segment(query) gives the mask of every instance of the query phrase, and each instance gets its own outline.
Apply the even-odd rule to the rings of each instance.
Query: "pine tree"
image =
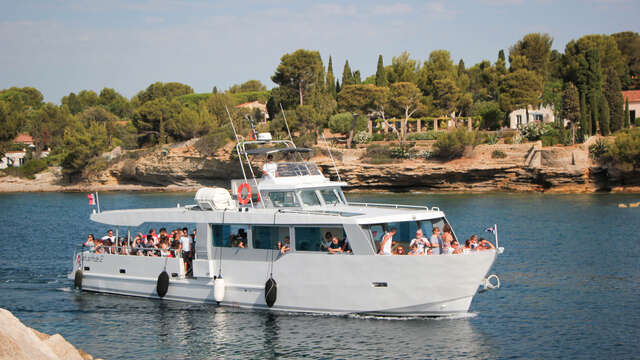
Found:
[[[561,117],[570,121],[572,129],[572,143],[575,143],[575,130],[581,118],[580,103],[580,96],[577,89],[573,83],[569,82],[566,85],[562,95],[562,102]]]
[[[608,103],[605,96],[601,95],[599,103],[599,112],[600,110],[599,119],[599,123],[601,134],[608,137],[610,128],[610,111]]]
[[[630,113],[628,99],[629,98],[625,98],[625,102],[624,121],[624,128],[629,128],[630,126],[631,121],[630,120]]]
[[[465,64],[463,60],[464,59],[460,59],[457,70],[457,73],[458,77],[459,77],[466,72],[465,65]]]
[[[343,87],[347,85],[352,85],[354,84],[354,80],[348,60],[346,60],[345,63],[342,76],[342,85]]]
[[[376,73],[376,86],[387,86],[388,82],[385,69],[383,63],[383,59],[382,55],[379,55]]]
[[[610,112],[610,131],[613,132],[620,130],[624,127],[624,99],[621,92],[621,82],[615,70],[611,69],[607,74],[604,93],[607,101]]]
[[[330,55],[327,71],[326,78],[327,92],[334,98],[336,98],[337,94],[336,87],[336,80],[333,73],[332,58]]]

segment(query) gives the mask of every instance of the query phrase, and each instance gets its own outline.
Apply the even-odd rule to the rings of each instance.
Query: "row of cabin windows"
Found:
[[[278,250],[280,244],[285,244],[285,238],[289,236],[290,242],[290,246],[294,247],[296,251],[326,251],[328,243],[325,239],[326,233],[331,233],[332,236],[337,236],[342,242],[345,238],[345,233],[343,228],[339,227],[304,227],[263,226],[233,225],[212,225],[213,235],[213,245],[217,247],[230,247]]]
[[[323,200],[325,205],[335,205],[346,202],[342,193],[334,189],[322,189],[320,190],[305,190],[299,191],[300,199],[304,206],[321,206]],[[300,205],[295,192],[289,191],[271,191],[266,194],[268,199],[274,207],[300,207]]]

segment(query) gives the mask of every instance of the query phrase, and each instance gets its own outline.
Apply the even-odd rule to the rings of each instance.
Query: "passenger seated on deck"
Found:
[[[352,254],[352,250],[349,242],[347,238],[345,236],[345,238],[341,243],[342,249],[344,253]]]
[[[411,243],[409,248],[410,248],[408,255],[413,256],[417,256],[424,255],[424,252],[420,252],[416,243]]]
[[[94,236],[93,234],[89,234],[86,241],[84,242],[82,246],[84,247],[88,247],[89,249],[89,251],[94,252],[95,250],[96,240],[95,242]]]
[[[478,250],[484,250],[495,249],[495,246],[487,240],[481,237],[478,243]]]
[[[326,232],[324,236],[324,240],[322,241],[321,246],[324,249],[328,249],[330,244],[331,244],[333,236],[331,232]]]
[[[331,242],[328,247],[328,251],[332,254],[341,253],[343,253],[343,250],[338,238],[334,236],[331,240]]]
[[[394,251],[394,255],[405,255],[405,252],[403,246],[397,246]]]
[[[287,252],[291,250],[290,246],[290,238],[289,236],[285,236],[283,241],[284,242],[280,243],[279,251],[280,249],[281,254],[285,254]]]
[[[460,245],[457,240],[454,239],[451,243],[451,253],[454,254],[460,254],[463,252],[463,248]]]
[[[442,239],[440,235],[440,230],[438,227],[434,227],[432,231],[432,235],[430,239],[431,248],[433,249],[433,253],[437,255],[443,253],[441,252],[442,244]]]
[[[105,252],[104,246],[103,245],[103,241],[99,239],[96,244],[95,251],[98,254],[104,254]]]
[[[273,179],[278,176],[277,175],[277,164],[273,162],[273,157],[272,153],[267,155],[267,160],[263,166],[262,169],[263,177]]]
[[[471,250],[473,251],[477,251],[478,249],[478,236],[474,234],[469,238],[470,240]]]
[[[417,229],[415,238],[411,240],[410,245],[410,249],[412,245],[416,245],[417,250],[418,254],[416,255],[422,255],[425,253],[425,249],[429,247],[430,247],[430,245],[429,240],[427,240],[423,233],[422,229]]]
[[[130,250],[128,241],[125,239],[123,239],[120,244],[121,244],[120,246],[119,253],[122,255],[129,255],[129,252]]]

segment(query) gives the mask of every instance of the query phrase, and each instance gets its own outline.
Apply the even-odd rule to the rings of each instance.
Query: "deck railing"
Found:
[[[348,205],[368,207],[375,207],[392,208],[401,209],[399,208],[418,209],[436,211],[440,211],[439,207],[433,207],[429,208],[428,206],[412,205],[391,204],[383,203],[375,203],[357,202],[353,202],[349,201]]]

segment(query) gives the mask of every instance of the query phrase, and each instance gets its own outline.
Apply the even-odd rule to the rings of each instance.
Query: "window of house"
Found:
[[[279,249],[278,243],[283,244],[287,238],[291,239],[290,238],[289,227],[267,226],[253,226],[252,231],[253,249],[270,249],[275,250]]]
[[[337,236],[341,243],[345,240],[345,234],[343,228],[339,227],[295,227],[295,247],[297,251],[327,251],[328,244],[330,240],[330,237]]]
[[[522,115],[516,115],[517,125],[519,125],[517,126],[522,125]]]
[[[543,119],[543,115],[541,114],[536,114],[535,113],[534,118],[536,121],[541,121],[542,123]]]
[[[213,245],[217,247],[233,247],[246,248],[248,245],[248,236],[247,231],[249,227],[246,225],[212,225],[213,235]]]

